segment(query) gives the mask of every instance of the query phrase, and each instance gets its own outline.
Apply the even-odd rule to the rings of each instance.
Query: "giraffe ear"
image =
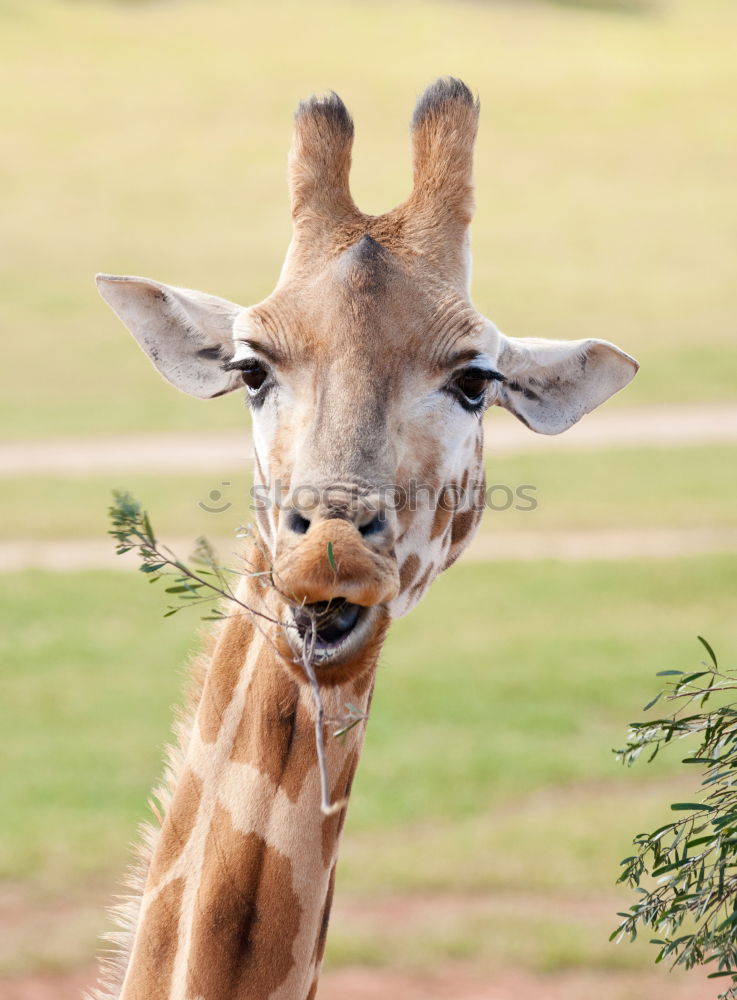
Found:
[[[496,365],[506,381],[497,383],[497,405],[503,406],[534,431],[546,434],[558,434],[567,429],[629,383],[640,367],[634,359],[611,343],[600,340],[559,341],[539,339],[513,339],[494,331],[499,340]]]
[[[240,372],[223,372],[222,363],[231,358],[233,343],[233,324],[242,307],[224,299],[198,292],[170,286],[146,278],[117,276],[100,274],[95,278],[99,292],[127,327],[163,377],[178,389],[195,397],[206,398],[222,395],[242,386]]]

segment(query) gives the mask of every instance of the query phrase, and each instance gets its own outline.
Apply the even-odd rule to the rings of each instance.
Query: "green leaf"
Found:
[[[148,538],[153,540],[155,536],[153,532],[148,515],[145,511],[142,516],[142,520],[145,531]]]
[[[715,669],[718,669],[718,664],[716,656],[710,644],[705,638],[701,636],[696,637],[706,650],[713,664]]]
[[[668,872],[673,871],[683,866],[684,862],[682,861],[676,861],[657,868],[651,872],[653,877],[657,877]]]
[[[333,737],[336,738],[342,737],[362,721],[365,721],[361,718],[357,718],[350,721],[333,733]]]
[[[686,846],[690,849],[697,846],[700,846],[707,843],[714,842],[717,838],[717,834],[712,834],[705,836],[699,837],[688,841]]]
[[[703,803],[685,802],[673,803],[670,807],[672,811],[692,811],[701,810],[712,811],[716,808],[714,806]]]
[[[334,556],[333,545],[332,541],[329,541],[327,545],[327,555],[329,564],[334,573],[336,570],[336,565]]]
[[[663,694],[662,690],[651,700],[643,707],[643,711],[647,711],[655,705],[659,701]]]
[[[672,822],[657,828],[650,836],[642,834],[638,836],[655,841],[659,839],[667,832],[673,829],[676,824]]]
[[[711,671],[696,671],[684,676],[682,680],[677,683],[676,687],[678,688],[690,684],[695,680],[706,675],[711,673]]]

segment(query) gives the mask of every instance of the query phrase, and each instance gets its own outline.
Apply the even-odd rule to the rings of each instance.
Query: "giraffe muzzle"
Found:
[[[273,566],[273,580],[283,597],[294,607],[322,605],[321,615],[329,608],[331,613],[343,603],[368,607],[388,603],[396,594],[400,583],[392,537],[376,540],[373,536],[365,537],[357,526],[341,518],[327,518],[315,522],[303,536],[287,531],[280,536],[277,554]]]
[[[361,531],[366,525],[337,517],[316,516],[303,533],[287,525],[280,535],[277,555],[272,566],[272,582],[285,602],[286,627],[281,630],[283,643],[290,663],[301,674],[306,657],[315,668],[321,683],[339,683],[333,677],[345,678],[361,668],[370,651],[383,634],[388,617],[387,604],[396,595],[399,585],[399,575],[393,548],[393,532]]]

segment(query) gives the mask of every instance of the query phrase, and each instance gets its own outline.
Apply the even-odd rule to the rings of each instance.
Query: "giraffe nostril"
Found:
[[[286,523],[290,531],[301,535],[306,534],[310,526],[310,521],[299,513],[296,509],[292,509],[287,513]]]
[[[386,525],[386,517],[385,513],[381,512],[375,515],[369,522],[363,525],[359,526],[359,531],[361,535],[365,537],[374,535],[384,532]]]

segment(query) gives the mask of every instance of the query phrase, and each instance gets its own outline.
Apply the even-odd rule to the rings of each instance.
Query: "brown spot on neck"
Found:
[[[412,552],[404,561],[400,569],[400,591],[404,593],[415,578],[420,566],[420,558]]]
[[[274,658],[268,644],[254,669],[254,674],[248,689],[243,713],[233,746],[232,759],[241,763],[247,763],[268,776],[277,787],[284,791],[292,802],[296,802],[307,774],[317,763],[313,723],[300,697],[300,686],[281,664],[272,662]]]
[[[413,600],[419,599],[426,589],[435,570],[435,565],[430,564],[426,569],[421,578],[413,586],[411,590],[411,596]]]
[[[175,879],[160,892],[147,911],[131,962],[130,973],[125,982],[125,988],[121,995],[121,1000],[170,1000],[171,982],[179,939],[178,932],[184,885],[183,879]]]
[[[202,785],[197,776],[188,768],[182,776],[173,796],[164,820],[152,860],[147,882],[148,888],[153,888],[171,868],[183,851],[190,837],[196,818],[201,799]]]
[[[291,861],[255,833],[245,834],[234,828],[227,810],[218,805],[212,820],[194,912],[193,933],[188,972],[187,995],[205,1000],[267,1000],[274,990],[283,983],[294,963],[292,949],[299,929],[300,905],[293,888]]]
[[[452,511],[438,502],[433,519],[430,538],[433,540],[444,533],[450,519]]]
[[[482,511],[475,509],[457,512],[454,516],[451,527],[450,547],[443,569],[447,569],[457,559],[480,519]]]
[[[454,516],[451,529],[451,547],[452,547],[464,541],[477,523],[479,518],[479,512],[472,510],[466,510],[456,513]]]

